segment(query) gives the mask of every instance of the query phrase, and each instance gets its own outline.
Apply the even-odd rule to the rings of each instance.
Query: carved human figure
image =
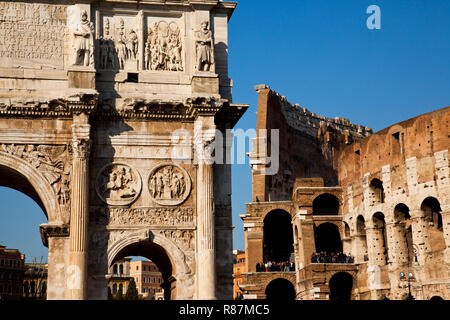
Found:
[[[172,191],[172,198],[177,198],[177,200],[180,196],[181,186],[181,182],[179,177],[178,174],[174,174],[173,176]]]
[[[151,62],[151,54],[150,43],[147,42],[145,45],[145,49],[144,60],[145,66],[143,67],[147,70],[150,70]]]
[[[81,12],[81,19],[73,33],[74,37],[74,65],[81,66],[90,66],[92,62],[91,59],[91,54],[93,53],[93,49],[91,46],[91,41],[93,36],[94,28],[93,23],[88,20],[88,16],[86,11]]]
[[[59,189],[57,193],[58,195],[58,199],[59,203],[63,205],[68,203],[70,199],[70,180],[63,176],[60,185]]]
[[[135,60],[137,55],[138,43],[138,37],[135,31],[132,29],[129,34],[127,38],[127,45],[126,43],[127,51],[127,58]]]
[[[171,181],[172,169],[171,167],[166,167],[163,172],[164,191],[164,198],[167,199],[172,199]]]
[[[116,50],[117,56],[119,63],[119,68],[123,70],[124,66],[127,56],[127,50],[124,38],[123,37],[123,33],[121,30],[119,33],[119,38],[117,41],[116,46]]]
[[[211,67],[214,63],[214,49],[213,44],[212,33],[209,27],[209,21],[203,21],[201,25],[201,30],[195,32],[196,49],[197,71],[211,71]]]
[[[154,176],[150,179],[149,187],[151,194],[153,197],[154,198],[156,197],[157,189],[157,178],[158,177]]]
[[[181,44],[179,39],[179,30],[177,30],[178,32],[172,32],[169,38],[168,53],[169,51],[169,64],[168,69],[171,71],[183,71],[182,65],[181,62]]]
[[[164,183],[162,174],[157,176],[156,193],[158,198],[161,198],[163,193]]]
[[[107,180],[106,185],[105,191],[109,192],[109,197],[129,198],[134,197],[137,193],[135,189],[130,185],[134,180],[132,176],[130,168],[121,167],[116,167],[110,172]]]

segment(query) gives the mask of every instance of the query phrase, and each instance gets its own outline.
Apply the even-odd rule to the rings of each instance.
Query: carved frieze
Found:
[[[181,22],[178,18],[171,19],[152,17],[144,18],[141,11],[136,16],[128,15],[112,15],[108,13],[104,15],[101,20],[102,26],[98,41],[99,55],[98,63],[97,67],[102,70],[131,70],[168,71],[176,72],[184,71],[183,46],[183,39]],[[141,39],[143,39],[143,43],[140,43]]]
[[[191,207],[163,208],[136,208],[132,209],[128,208],[113,208],[99,207],[94,209],[90,217],[91,223],[98,225],[125,225],[129,226],[136,225],[143,225],[187,227],[191,227],[195,225],[194,216],[194,209]]]
[[[99,59],[98,68],[104,70],[111,70],[124,69],[137,70],[139,57],[139,38],[136,17],[114,16],[104,16],[103,20],[102,37],[98,40],[99,50]]]
[[[137,170],[127,165],[119,163],[114,163],[106,166],[100,170],[96,180],[96,190],[99,197],[106,203],[110,205],[128,205],[135,201],[141,192],[142,186],[142,180]]]
[[[176,229],[178,230],[161,230],[160,233],[162,235],[176,243],[178,247],[184,251],[195,250],[195,238],[194,231],[190,230],[182,230]]]
[[[149,175],[148,186],[152,200],[158,204],[163,205],[168,205],[172,206],[180,204],[186,200],[190,193],[191,189],[191,180],[189,174],[181,167],[171,164],[163,164],[154,168]]]
[[[70,205],[70,167],[66,168],[68,153],[68,149],[66,145],[26,145],[2,144],[0,147],[0,151],[4,152],[23,159],[30,163],[30,165],[40,171],[53,188],[60,204],[69,211]]]
[[[183,71],[183,62],[181,53],[182,51],[182,43],[181,32],[177,22],[173,21],[169,22],[163,20],[154,23],[153,27],[148,28],[147,40],[145,46],[145,53],[144,58],[146,70],[161,71]]]

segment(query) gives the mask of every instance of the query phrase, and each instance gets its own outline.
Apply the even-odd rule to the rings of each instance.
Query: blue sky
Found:
[[[297,103],[313,112],[329,117],[338,116],[348,118],[353,122],[371,127],[376,131],[400,121],[450,105],[450,0],[444,0],[340,0],[294,0],[290,1],[260,0],[241,0],[229,24],[229,71],[234,83],[233,94],[234,102],[250,104],[250,108],[236,126],[243,129],[255,128],[257,95],[253,88],[257,84],[267,84],[282,95],[286,96],[291,103]],[[27,255],[27,260],[47,254],[46,248],[42,246],[37,225],[46,222],[44,214],[32,200],[16,191],[0,188],[0,200],[3,205],[0,214],[0,243],[6,243],[8,247],[19,248]],[[251,168],[247,165],[233,165],[233,196],[234,249],[244,249],[243,225],[239,215],[245,212],[245,203],[251,202]],[[369,5],[378,5],[381,10],[381,30],[369,30],[366,26],[367,15],[366,10]]]

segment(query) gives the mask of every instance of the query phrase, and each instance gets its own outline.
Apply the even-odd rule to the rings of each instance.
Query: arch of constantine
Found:
[[[232,297],[231,165],[211,164],[208,148],[215,140],[215,132],[233,128],[248,106],[232,103],[232,83],[227,74],[227,26],[236,3],[205,0],[139,1],[118,0],[90,1],[39,0],[35,1],[0,1],[0,135],[0,184],[23,192],[36,201],[45,212],[48,222],[39,227],[44,244],[48,247],[48,299],[107,299],[108,267],[121,258],[132,255],[144,256],[154,261],[163,274],[166,299],[227,299]]]

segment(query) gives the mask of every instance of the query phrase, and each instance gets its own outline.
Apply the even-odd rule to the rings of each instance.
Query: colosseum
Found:
[[[258,136],[253,140],[253,149],[249,156],[252,169],[252,202],[247,204],[246,213],[241,215],[245,232],[246,272],[240,285],[244,299],[257,299],[272,298],[306,300],[395,300],[410,299],[431,300],[450,299],[450,187],[448,149],[449,133],[448,124],[450,107],[439,109],[393,125],[374,134],[370,128],[352,123],[347,119],[337,117],[333,119],[323,117],[291,103],[264,84],[255,87],[258,94],[257,129],[279,129],[279,169],[276,175],[266,175],[262,169],[269,167],[266,149],[277,142],[272,135]]]

